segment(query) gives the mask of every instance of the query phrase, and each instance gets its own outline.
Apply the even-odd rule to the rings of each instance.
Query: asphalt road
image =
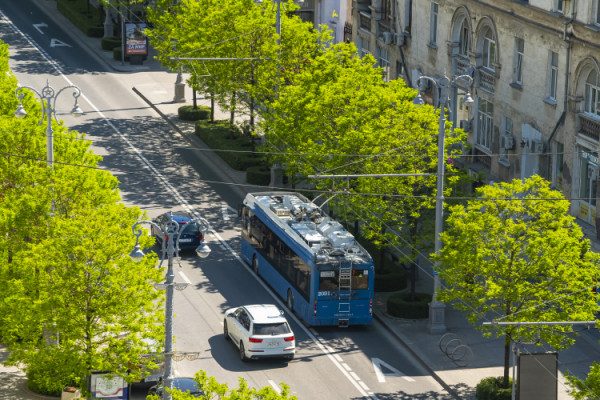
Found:
[[[239,261],[236,252],[239,247],[239,229],[236,218],[224,220],[220,213],[222,206],[236,208],[242,199],[236,190],[219,182],[224,178],[196,151],[130,89],[134,86],[143,90],[158,90],[174,77],[164,72],[114,73],[88,55],[76,40],[45,16],[31,0],[14,1],[2,0],[0,4],[0,37],[11,46],[11,68],[21,83],[40,90],[48,81],[56,89],[71,84],[79,85],[83,93],[80,103],[86,114],[78,120],[68,115],[74,100],[67,90],[59,96],[56,105],[58,116],[72,129],[84,132],[93,143],[93,150],[104,157],[101,166],[118,176],[123,203],[143,209],[152,217],[169,210],[188,208],[207,218],[212,228],[208,240],[213,252],[203,261],[188,254],[176,268],[176,281],[192,283],[185,291],[175,293],[175,349],[179,351],[200,351],[200,357],[194,361],[183,360],[174,364],[177,376],[190,376],[201,369],[221,381],[235,386],[241,376],[253,387],[278,386],[284,381],[300,399],[407,399],[425,393],[439,393],[443,399],[443,390],[391,336],[377,326],[365,327],[308,329],[288,313],[296,337],[298,350],[296,359],[289,363],[271,360],[246,363],[240,361],[234,346],[224,340],[222,333],[223,310],[237,305],[255,303],[274,303],[285,309],[283,303]],[[383,380],[374,367],[374,360],[380,360],[389,367]],[[134,386],[134,398],[143,398],[147,385]],[[171,101],[171,93],[165,93],[165,101]]]

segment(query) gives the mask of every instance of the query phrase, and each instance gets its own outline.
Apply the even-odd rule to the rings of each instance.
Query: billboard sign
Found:
[[[125,31],[126,35],[126,42],[125,55],[147,55],[148,53],[147,39],[143,32],[147,25],[143,23],[127,23]]]

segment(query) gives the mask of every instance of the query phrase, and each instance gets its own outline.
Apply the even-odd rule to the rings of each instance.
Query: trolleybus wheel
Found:
[[[252,267],[254,272],[258,275],[259,269],[258,262],[256,256],[253,256],[252,263]]]
[[[291,313],[292,312],[294,311],[293,302],[293,296],[291,290],[288,289],[287,296],[287,306]]]

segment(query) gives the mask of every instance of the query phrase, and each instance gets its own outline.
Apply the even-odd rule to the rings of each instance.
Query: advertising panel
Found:
[[[125,31],[126,35],[126,46],[125,50],[127,55],[147,55],[148,51],[147,44],[147,39],[143,32],[147,25],[143,23],[127,23]]]

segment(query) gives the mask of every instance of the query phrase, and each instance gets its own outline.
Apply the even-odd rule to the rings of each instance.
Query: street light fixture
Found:
[[[163,239],[161,249],[162,256],[159,266],[161,266],[166,256],[168,261],[168,265],[165,283],[155,285],[159,289],[166,289],[165,324],[165,347],[164,351],[165,361],[165,369],[163,379],[164,388],[172,389],[172,384],[173,378],[172,374],[173,346],[173,297],[174,289],[183,290],[188,284],[174,283],[173,258],[179,258],[179,239],[183,229],[177,222],[173,220],[173,215],[169,212],[169,218],[162,227],[152,221],[145,220],[136,222],[132,228],[133,232],[136,237],[136,243],[133,250],[130,254],[130,258],[135,262],[139,262],[143,259],[144,255],[139,243],[139,238],[143,233],[141,228],[135,229],[142,224],[148,224],[156,228],[161,231]],[[206,258],[209,254],[211,250],[206,244],[201,244],[195,250],[199,257]],[[167,390],[163,390],[163,399],[170,400],[171,396]],[[202,218],[201,222],[208,228],[208,222]],[[167,241],[167,237],[172,239]]]
[[[23,89],[28,89],[35,93],[42,101],[43,114],[39,124],[41,125],[45,116],[47,119],[46,135],[47,141],[47,166],[52,169],[54,160],[53,151],[53,139],[52,116],[58,124],[55,108],[56,100],[60,93],[67,89],[72,88],[75,102],[71,113],[74,117],[78,117],[84,114],[78,103],[78,99],[81,94],[80,88],[75,85],[69,85],[62,88],[57,92],[51,87],[48,80],[46,86],[39,92],[34,88],[27,86],[20,86],[14,91],[19,100],[19,104],[14,114],[19,119],[24,118],[27,114],[22,104],[22,100],[24,96]]]
[[[427,80],[434,84],[439,93],[439,104],[440,110],[438,140],[437,190],[436,195],[435,228],[435,245],[434,250],[437,256],[441,250],[441,241],[440,237],[443,227],[443,184],[445,168],[445,127],[446,123],[445,110],[450,105],[449,88],[454,87],[457,81],[462,80],[467,83],[469,88],[473,82],[472,76],[466,75],[461,75],[456,77],[452,80],[445,75],[438,78],[434,78],[426,76],[420,76],[417,80],[420,89],[420,85],[421,80]],[[445,319],[445,304],[437,299],[437,295],[440,287],[440,283],[437,270],[438,262],[434,266],[434,286],[432,300],[429,306],[429,331],[433,334],[439,334],[446,332]],[[419,105],[424,104],[419,89],[419,93],[412,103]],[[468,104],[474,103],[469,91],[468,90],[464,102]]]

